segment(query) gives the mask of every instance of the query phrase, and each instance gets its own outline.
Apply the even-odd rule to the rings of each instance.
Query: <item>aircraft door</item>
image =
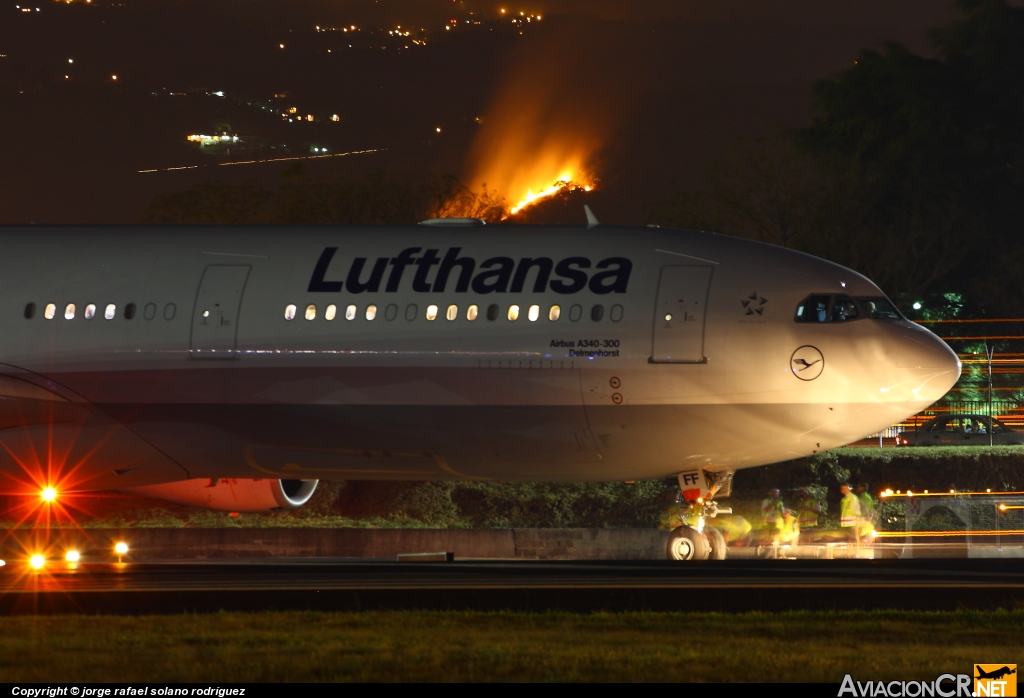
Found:
[[[661,270],[654,322],[652,354],[650,361],[654,363],[705,363],[704,348],[705,314],[712,272],[711,266],[666,266]]]
[[[247,265],[208,265],[205,270],[200,283],[193,312],[190,345],[190,357],[208,359],[237,359],[237,324],[243,292],[251,267]]]

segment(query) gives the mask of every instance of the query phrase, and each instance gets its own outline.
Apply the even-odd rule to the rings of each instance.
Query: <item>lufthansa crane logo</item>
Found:
[[[795,376],[800,379],[806,381],[810,381],[815,379],[822,374],[824,366],[824,358],[820,351],[816,348],[810,345],[806,345],[798,348],[792,355],[790,368]]]

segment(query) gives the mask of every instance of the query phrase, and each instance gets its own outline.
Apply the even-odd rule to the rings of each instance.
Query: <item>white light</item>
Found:
[[[42,568],[45,564],[45,559],[41,554],[36,554],[30,557],[29,563],[32,568],[37,570]]]
[[[912,307],[913,307],[914,310],[920,310],[922,306],[920,302],[915,302]]]
[[[65,555],[65,560],[70,563],[76,563],[80,561],[80,553],[75,550],[68,550]]]
[[[70,64],[73,63],[73,59],[68,59],[68,63]]]
[[[124,541],[116,543],[114,548],[115,552],[119,555],[123,555],[127,553],[129,548],[127,544]]]

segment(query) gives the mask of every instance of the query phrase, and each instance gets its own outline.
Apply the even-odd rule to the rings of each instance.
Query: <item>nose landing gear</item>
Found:
[[[680,486],[679,503],[688,502],[688,507],[680,516],[682,524],[671,532],[667,546],[667,557],[671,560],[725,560],[727,555],[726,541],[722,533],[712,525],[707,525],[707,520],[715,518],[719,513],[732,514],[731,508],[720,508],[712,498],[717,494],[724,496],[730,494],[734,471],[709,472],[701,470],[696,472],[698,476],[694,478],[694,473],[681,473],[678,477]]]
[[[685,524],[673,530],[670,535],[667,549],[668,559],[677,561],[690,560],[702,560],[708,558],[710,550],[709,540],[706,535]]]

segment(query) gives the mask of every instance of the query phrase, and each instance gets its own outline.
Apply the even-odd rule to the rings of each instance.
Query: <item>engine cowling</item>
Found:
[[[315,491],[319,480],[240,479],[201,478],[132,488],[123,491],[155,499],[220,511],[247,513],[266,513],[277,510],[288,510],[295,509],[307,503]]]

